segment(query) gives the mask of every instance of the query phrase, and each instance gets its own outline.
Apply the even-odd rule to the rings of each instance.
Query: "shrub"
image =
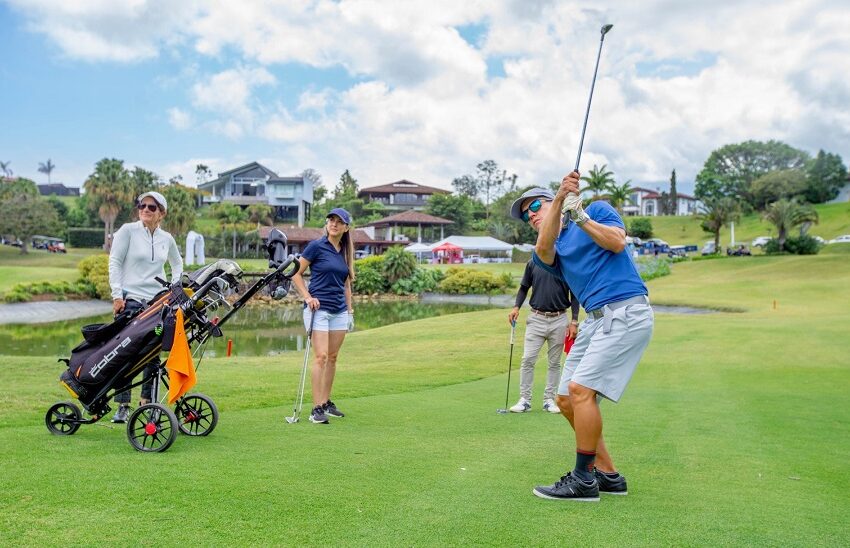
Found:
[[[783,252],[792,254],[803,255],[813,255],[818,254],[821,248],[821,244],[811,236],[806,235],[798,237],[790,237],[786,239],[783,251],[779,251],[779,244],[777,239],[770,239],[764,248],[766,254],[779,254]]]
[[[366,294],[381,293],[385,292],[389,289],[389,285],[383,273],[384,261],[384,256],[373,256],[355,261],[355,266],[356,278],[354,282],[353,289],[354,293]]]
[[[438,287],[442,292],[460,294],[478,294],[501,293],[508,287],[506,281],[503,276],[496,276],[489,272],[453,267],[448,270],[445,278],[439,283]]]
[[[101,299],[106,300],[111,300],[111,289],[109,283],[108,263],[109,259],[108,255],[94,255],[84,259],[78,263],[78,268],[81,273],[83,281],[91,285],[94,289],[95,294]]]
[[[405,251],[402,246],[391,246],[382,257],[384,257],[383,272],[390,284],[394,284],[398,280],[412,276],[417,268],[416,259],[414,255]]]
[[[390,288],[391,292],[400,295],[414,295],[435,290],[442,277],[442,272],[436,269],[429,269],[417,268],[412,276],[397,280]]]
[[[102,248],[104,241],[104,230],[100,228],[84,228],[72,227],[67,230],[69,246],[83,248]]]
[[[628,235],[644,239],[653,237],[653,227],[650,219],[646,218],[636,218],[628,224]]]
[[[3,297],[6,302],[27,302],[31,300],[33,296],[40,295],[53,295],[55,300],[66,300],[66,295],[96,296],[92,285],[81,280],[76,282],[69,282],[65,281],[57,282],[42,281],[27,283],[20,283],[13,286],[10,292]]]
[[[671,271],[670,266],[672,261],[667,257],[660,256],[658,257],[652,257],[642,258],[636,261],[636,266],[643,281],[647,281],[664,276],[669,275]]]

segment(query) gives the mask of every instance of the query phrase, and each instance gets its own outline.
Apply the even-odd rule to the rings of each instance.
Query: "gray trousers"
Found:
[[[561,370],[561,359],[564,341],[570,317],[569,313],[554,317],[546,317],[529,311],[526,324],[523,354],[520,373],[520,397],[531,402],[534,371],[534,367],[544,342],[548,342],[548,362],[546,386],[544,393],[544,400],[554,399],[560,378]]]

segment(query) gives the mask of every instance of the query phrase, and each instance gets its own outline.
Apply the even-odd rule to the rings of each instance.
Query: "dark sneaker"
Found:
[[[116,412],[111,421],[113,423],[126,423],[129,417],[129,406],[126,404],[120,404]]]
[[[323,409],[326,415],[333,417],[340,418],[345,417],[345,414],[341,412],[331,400],[327,400],[329,401],[324,404]]]
[[[311,414],[309,418],[310,422],[318,424],[328,424],[329,422],[328,418],[324,411],[323,406],[315,406],[312,410]]]
[[[599,502],[599,486],[595,479],[589,484],[584,482],[573,476],[571,472],[563,476],[554,484],[550,486],[538,486],[533,489],[533,494],[539,497],[552,500],[567,500],[587,502]]]
[[[599,492],[602,493],[614,495],[628,495],[626,478],[618,473],[614,476],[607,474],[596,469],[594,469],[594,474],[599,487]]]

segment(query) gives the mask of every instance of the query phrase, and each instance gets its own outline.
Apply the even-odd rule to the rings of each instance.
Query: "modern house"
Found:
[[[407,180],[402,180],[383,185],[360,189],[358,197],[369,201],[382,203],[388,211],[394,212],[408,210],[424,211],[429,197],[435,194],[450,194],[450,191],[418,184]]]
[[[282,177],[255,161],[237,168],[220,173],[216,179],[200,184],[197,188],[209,194],[204,196],[203,201],[208,204],[228,202],[241,206],[248,206],[254,204],[265,204],[273,207],[276,221],[293,223],[300,227],[309,218],[313,200],[313,180],[299,176]]]
[[[77,187],[68,187],[61,183],[52,183],[50,184],[41,184],[37,185],[40,195],[45,196],[49,196],[53,195],[58,196],[80,196],[80,189]]]
[[[622,207],[624,216],[656,216],[660,215],[660,207],[661,193],[657,190],[651,190],[646,188],[634,187],[628,204]],[[694,215],[697,211],[698,200],[695,197],[679,192],[677,195],[677,200],[676,215]]]

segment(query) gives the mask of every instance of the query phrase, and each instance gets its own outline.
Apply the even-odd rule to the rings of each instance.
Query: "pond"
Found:
[[[250,306],[242,309],[223,327],[224,337],[212,340],[207,347],[206,356],[225,356],[227,339],[233,339],[233,356],[267,356],[289,351],[303,351],[305,341],[305,330],[303,326],[301,306]],[[0,325],[0,354],[27,356],[47,356],[66,357],[72,348],[81,341],[80,327],[86,324],[108,322],[112,316],[99,316],[90,318],[33,325]],[[392,301],[388,302],[360,302],[356,304],[355,330],[359,331],[396,323],[443,315],[490,309],[496,306],[491,304],[443,303],[426,303],[414,301]]]

